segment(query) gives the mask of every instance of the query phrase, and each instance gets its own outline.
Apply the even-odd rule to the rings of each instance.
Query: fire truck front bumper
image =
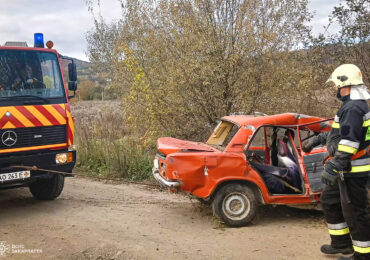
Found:
[[[71,174],[76,162],[76,150],[60,150],[41,152],[36,152],[29,154],[15,154],[3,156],[0,157],[0,188],[5,188],[10,186],[29,183],[41,178],[50,178],[55,174],[44,170],[62,172],[65,177],[73,176]],[[31,167],[43,170],[44,171],[31,169]],[[67,155],[67,162],[63,161]]]

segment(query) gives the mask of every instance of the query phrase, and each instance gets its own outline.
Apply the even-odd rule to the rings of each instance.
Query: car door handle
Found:
[[[316,162],[312,162],[313,172],[314,174],[316,171],[317,166]]]

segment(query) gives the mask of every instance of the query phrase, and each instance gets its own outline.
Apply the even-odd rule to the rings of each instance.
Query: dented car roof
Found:
[[[324,120],[323,118],[301,114],[293,113],[282,113],[284,114],[268,115],[264,116],[244,115],[236,115],[226,116],[221,119],[224,120],[229,121],[240,126],[244,126],[251,125],[255,127],[258,127],[262,125],[279,125],[290,126],[306,124],[319,121]]]

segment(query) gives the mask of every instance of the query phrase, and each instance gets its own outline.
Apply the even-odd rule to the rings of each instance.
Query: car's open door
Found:
[[[328,119],[320,121],[297,125],[297,129],[299,146],[298,150],[303,161],[303,166],[305,169],[306,177],[309,184],[309,194],[317,194],[322,192],[324,185],[321,181],[321,175],[324,171],[324,167],[323,163],[328,154],[325,146],[316,147],[309,153],[305,153],[302,149],[302,145],[303,143],[321,132],[329,131],[331,127],[329,121],[333,119]]]

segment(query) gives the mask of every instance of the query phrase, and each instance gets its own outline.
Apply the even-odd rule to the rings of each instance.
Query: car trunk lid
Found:
[[[158,139],[157,144],[158,151],[159,151],[164,154],[167,155],[174,152],[185,151],[199,151],[210,152],[214,152],[218,151],[218,150],[204,143],[182,140],[174,138],[168,137],[163,137]]]

